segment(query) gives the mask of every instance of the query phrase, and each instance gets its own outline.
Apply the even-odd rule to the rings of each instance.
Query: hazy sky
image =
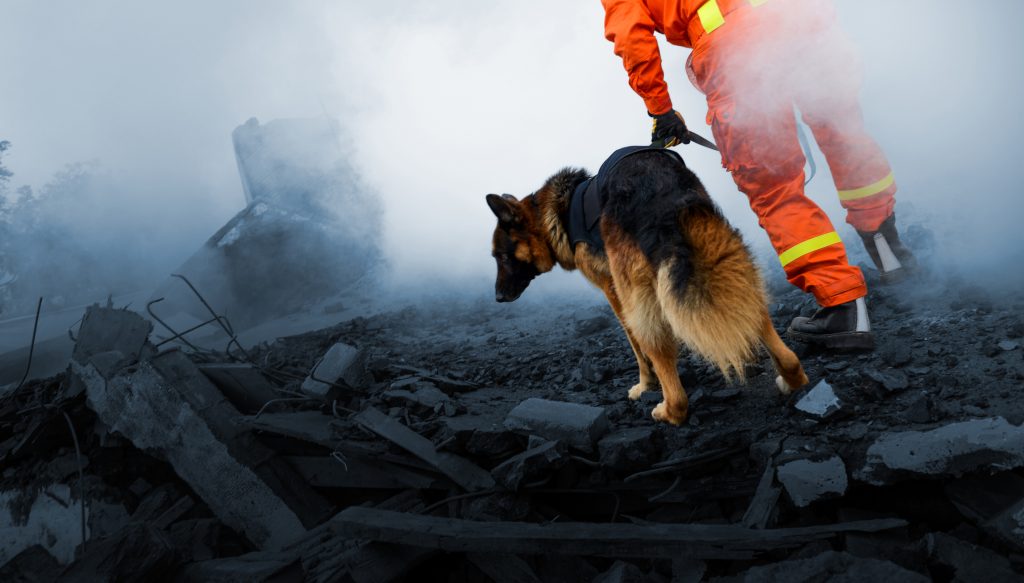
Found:
[[[628,87],[622,65],[603,36],[603,11],[598,0],[527,0],[392,2],[382,9],[363,1],[184,1],[155,3],[128,0],[0,1],[0,137],[15,144],[5,164],[16,173],[13,183],[40,186],[65,163],[96,159],[124,185],[95,228],[113,230],[126,223],[153,225],[147,235],[167,242],[169,270],[244,205],[229,133],[248,118],[335,116],[347,128],[355,146],[356,164],[385,201],[387,253],[401,276],[441,274],[492,286],[488,239],[494,221],[482,198],[487,192],[529,193],[563,165],[580,165],[594,170],[613,149],[649,139],[649,122],[642,102]],[[1022,161],[1024,74],[1024,1],[976,0],[969,10],[954,0],[848,0],[839,2],[842,22],[862,52],[866,73],[863,101],[868,125],[890,157],[900,186],[898,215],[931,224],[958,261],[994,264],[1023,249],[1024,191],[1014,172]],[[732,220],[756,248],[768,242],[715,154],[692,146],[680,150]],[[663,45],[666,74],[675,104],[694,129],[708,136],[703,98],[689,84],[681,68],[688,50]],[[844,223],[826,169],[808,190],[840,226]]]

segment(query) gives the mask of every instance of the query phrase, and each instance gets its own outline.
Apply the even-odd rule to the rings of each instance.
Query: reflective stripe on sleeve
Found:
[[[721,11],[716,0],[710,0],[697,9],[698,16],[706,34],[711,33],[725,23],[725,21]]]
[[[842,242],[839,236],[835,231],[817,236],[802,242],[792,247],[778,256],[783,267],[799,258],[828,246]]]
[[[849,190],[842,190],[838,191],[838,196],[841,201],[860,199],[878,194],[890,187],[894,182],[894,175],[891,171],[886,177],[879,181],[870,185],[861,188]]]

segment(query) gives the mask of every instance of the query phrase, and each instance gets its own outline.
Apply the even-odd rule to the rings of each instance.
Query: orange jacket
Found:
[[[631,86],[644,100],[649,113],[656,115],[672,110],[672,105],[664,79],[659,49],[654,32],[662,33],[671,44],[687,47],[693,47],[688,30],[690,21],[696,17],[697,9],[707,0],[601,0],[605,10],[605,37],[614,43],[614,52],[622,58]]]

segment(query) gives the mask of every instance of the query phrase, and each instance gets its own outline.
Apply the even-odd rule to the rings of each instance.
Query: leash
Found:
[[[718,152],[720,150],[715,143],[708,139],[701,136],[700,135],[688,130],[688,138],[691,142]],[[666,139],[652,142],[651,147],[656,148],[665,148]]]

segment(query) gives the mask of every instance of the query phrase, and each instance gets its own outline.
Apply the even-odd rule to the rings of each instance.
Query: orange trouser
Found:
[[[769,1],[761,6],[742,8],[726,15],[725,24],[699,40],[693,54],[693,71],[702,90],[706,93],[709,107],[708,120],[722,153],[723,161],[764,227],[791,283],[815,296],[821,306],[832,306],[865,296],[867,289],[861,271],[848,263],[845,249],[827,215],[804,194],[804,156],[797,137],[794,107],[798,107],[826,158],[850,224],[861,231],[874,231],[892,212],[895,187],[886,157],[864,128],[857,96],[861,80],[859,63],[845,36],[836,27],[833,14],[817,10],[800,10],[801,5],[823,8],[828,4],[807,0],[800,2]]]

